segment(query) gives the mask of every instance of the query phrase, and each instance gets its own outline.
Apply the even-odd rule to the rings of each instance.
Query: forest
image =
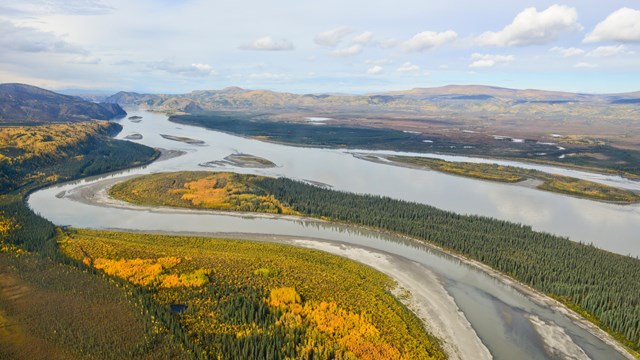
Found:
[[[4,178],[0,203],[0,358],[27,359],[39,358],[60,359],[92,358],[107,359],[283,359],[287,358],[308,359],[445,359],[439,341],[428,334],[420,320],[390,293],[395,284],[386,276],[366,266],[329,254],[290,246],[229,240],[116,233],[60,228],[32,212],[23,200],[29,192],[52,183],[148,163],[158,155],[154,150],[134,143],[115,140],[108,137],[119,131],[119,126],[106,123],[78,123],[72,130],[63,124],[4,128],[1,160],[11,172]],[[189,185],[175,195],[191,204],[283,213],[295,212],[248,182],[238,187],[231,174],[187,181]],[[205,197],[194,196],[203,190],[207,192]]]
[[[56,240],[57,228],[49,221],[33,213],[24,202],[24,198],[30,191],[57,182],[120,169],[150,162],[158,155],[152,148],[109,138],[121,130],[119,124],[97,121],[74,124],[55,124],[32,126],[16,126],[0,128],[0,165],[2,171],[0,200],[0,358],[23,359],[45,358],[52,359],[75,359],[80,357],[105,359],[190,358],[188,351],[167,332],[154,332],[155,321],[142,308],[144,297],[140,291],[124,282],[115,283],[114,279],[88,269],[60,252]]]
[[[640,350],[640,304],[637,291],[640,287],[640,260],[608,252],[591,246],[546,233],[534,231],[529,226],[478,216],[460,215],[426,205],[377,196],[356,194],[325,189],[285,178],[272,178],[249,175],[235,175],[231,177],[240,184],[249,184],[254,193],[272,196],[280,203],[304,215],[380,229],[405,235],[431,243],[453,252],[479,261],[559,300],[616,337],[635,351]],[[173,188],[145,186],[149,191],[136,200],[142,204],[152,204],[172,198],[179,193],[172,190],[184,188],[187,181],[210,177],[213,173],[199,172],[180,172],[143,176],[138,184],[151,184],[157,178],[168,184],[173,175]],[[174,206],[194,207],[186,201],[174,202]]]
[[[426,334],[421,321],[389,292],[395,284],[390,278],[369,267],[344,258],[319,251],[272,243],[250,241],[68,229],[57,238],[63,253],[89,267],[102,270],[105,274],[124,280],[146,293],[149,300],[143,304],[145,311],[167,319],[162,323],[169,324],[168,330],[198,357],[216,359],[445,359],[438,341]]]
[[[175,115],[170,117],[170,121],[202,127],[265,140],[295,145],[377,150],[385,150],[427,153],[443,153],[508,159],[549,164],[617,174],[635,178],[640,177],[640,151],[631,149],[614,147],[605,142],[581,138],[567,138],[566,150],[559,150],[557,146],[531,139],[516,143],[507,138],[496,139],[487,136],[484,140],[471,143],[457,135],[443,136],[439,134],[415,133],[386,128],[327,124],[321,126],[304,123],[266,120],[269,114],[224,111],[194,113],[190,115]],[[454,123],[452,130],[459,131]]]

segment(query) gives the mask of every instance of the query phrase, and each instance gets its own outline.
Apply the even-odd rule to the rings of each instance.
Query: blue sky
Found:
[[[53,89],[84,89],[177,93],[200,89],[217,89],[229,86],[307,93],[316,92],[361,93],[458,84],[481,84],[509,87],[607,93],[640,90],[640,1],[593,1],[449,1],[397,0],[389,2],[329,0],[317,1],[272,0],[266,1],[139,0],[135,1],[55,0],[3,0],[0,11],[0,82],[24,82]]]

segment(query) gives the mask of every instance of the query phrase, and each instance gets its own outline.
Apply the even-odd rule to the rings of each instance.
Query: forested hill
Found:
[[[76,122],[94,119],[101,120],[108,120],[116,117],[125,116],[126,112],[117,104],[89,102],[78,97],[59,94],[48,90],[24,84],[12,83],[8,84],[0,84],[0,123],[39,123],[62,122]]]

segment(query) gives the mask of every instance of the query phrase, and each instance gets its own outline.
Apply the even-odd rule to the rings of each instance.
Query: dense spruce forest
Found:
[[[522,160],[564,166],[574,166],[594,170],[617,173],[633,177],[640,175],[640,151],[626,148],[620,148],[605,144],[574,143],[567,145],[570,152],[582,156],[560,156],[566,153],[555,146],[531,139],[516,144],[509,139],[498,139],[488,138],[481,142],[474,142],[472,147],[466,140],[432,134],[406,132],[388,128],[326,124],[321,126],[306,123],[265,120],[269,114],[225,111],[196,112],[189,115],[175,115],[170,117],[170,121],[183,124],[193,125],[250,137],[294,145],[335,147],[342,148],[401,151],[427,153],[442,153]],[[451,126],[456,127],[461,125],[452,121]]]
[[[478,216],[460,215],[425,205],[376,196],[355,194],[324,189],[284,178],[258,178],[254,183],[277,199],[303,214],[388,230],[424,240],[479,261],[558,299],[610,332],[636,351],[640,349],[640,260],[607,252],[589,245],[574,242],[564,238],[545,233],[534,231],[528,226]]]
[[[261,202],[276,203],[289,214],[299,214],[377,228],[424,240],[488,265],[559,300],[615,336],[634,350],[640,349],[640,260],[608,252],[589,245],[573,242],[566,238],[532,230],[529,226],[478,216],[460,215],[426,205],[370,195],[362,195],[326,189],[285,178],[276,178],[219,172],[183,171],[147,175],[125,181],[112,188],[111,195],[119,199],[145,205],[163,205],[191,208],[270,212]],[[256,200],[250,207],[235,207],[232,200],[237,197]]]

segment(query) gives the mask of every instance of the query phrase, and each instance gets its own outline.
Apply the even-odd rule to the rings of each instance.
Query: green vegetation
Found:
[[[433,158],[405,156],[387,156],[388,160],[402,164],[420,167],[424,167],[447,173],[486,180],[512,183],[532,178],[544,181],[537,188],[543,190],[567,194],[597,200],[627,203],[640,201],[640,195],[635,192],[589,181],[566,176],[555,175],[536,170],[493,164],[488,164],[465,162],[452,162]],[[375,161],[375,159],[362,156],[363,159]]]
[[[0,194],[5,194],[19,188],[26,189],[43,184],[68,179],[94,175],[144,163],[158,155],[153,149],[135,143],[115,140],[108,137],[118,133],[122,128],[119,124],[103,121],[95,121],[70,124],[56,124],[35,126],[7,127],[0,128]]]
[[[497,140],[487,136],[485,140],[468,143],[468,139],[447,135],[408,133],[393,129],[361,126],[333,125],[316,126],[309,124],[264,120],[265,114],[241,112],[203,112],[192,115],[179,115],[171,116],[170,121],[197,126],[260,139],[295,145],[336,147],[360,149],[402,151],[427,153],[432,152],[449,153],[473,156],[479,156],[545,163],[614,173],[629,177],[640,176],[640,151],[616,147],[601,143],[584,143],[568,144],[567,150],[559,150],[557,146],[540,143],[534,140],[527,140],[521,143],[515,143],[509,140]],[[461,124],[450,120],[450,126],[456,127]]]
[[[192,344],[195,353],[211,358],[282,359],[286,358],[307,359],[357,358],[370,359],[444,359],[437,341],[426,334],[420,321],[389,292],[394,283],[386,276],[368,267],[337,256],[318,251],[271,243],[174,236],[135,234],[71,229],[58,239],[62,251],[72,258],[136,285],[153,299],[146,311],[153,313],[158,306],[168,309],[178,304],[185,310],[180,315],[174,314],[173,334],[184,343]]]
[[[251,184],[301,214],[387,230],[429,242],[486,264],[532,287],[559,299],[585,316],[615,336],[635,351],[640,350],[640,304],[637,291],[640,287],[640,263],[638,259],[615,254],[550,234],[533,231],[530,227],[478,216],[459,215],[426,205],[396,200],[385,197],[355,194],[324,189],[284,178],[275,179],[249,175],[236,175],[240,184]],[[192,179],[205,178],[212,175],[202,172],[181,172],[170,174],[144,176],[145,185],[153,183],[155,177],[167,184],[171,183],[171,177]],[[171,188],[163,192],[149,193],[150,198],[160,196],[155,200],[144,201],[160,201]],[[192,207],[187,202],[177,206]],[[176,180],[178,190],[182,181]]]
[[[150,359],[165,358],[188,359],[182,345],[175,341],[163,324],[149,316],[143,305],[143,296],[136,288],[91,271],[84,271],[76,266],[45,258],[36,254],[5,250],[0,253],[0,359],[76,359],[81,358],[104,359]]]
[[[56,182],[142,164],[153,160],[157,155],[154,150],[143,146],[108,138],[120,130],[119,125],[105,122],[86,122],[77,124],[58,124],[23,127],[0,128],[0,166],[2,171],[0,197],[0,358],[28,359],[39,358],[64,359],[89,358],[112,359],[130,358],[135,359],[167,358],[186,359],[188,354],[183,345],[175,341],[164,324],[153,319],[144,309],[145,295],[132,286],[97,273],[59,253],[54,236],[56,229],[54,225],[32,212],[23,201],[25,194],[38,187]]]
[[[10,173],[5,175],[0,200],[0,358],[107,359],[207,358],[234,359],[319,359],[342,358],[384,359],[445,358],[438,341],[426,333],[421,322],[390,293],[392,281],[380,273],[351,261],[320,252],[279,245],[194,238],[169,237],[61,229],[35,214],[24,204],[24,197],[29,191],[51,183],[149,162],[157,155],[153,150],[137,144],[113,140],[107,137],[119,129],[117,125],[95,122],[79,124],[76,129],[61,125],[3,129],[0,161]],[[176,200],[206,206],[286,213],[294,212],[251,184],[237,185],[230,174],[185,181],[175,193]]]
[[[110,195],[115,198],[136,204],[154,206],[167,206],[223,210],[261,212],[283,214],[299,214],[286,206],[249,181],[250,177],[232,173],[190,172],[180,172],[178,173],[162,173],[137,177],[114,185],[110,190]]]

